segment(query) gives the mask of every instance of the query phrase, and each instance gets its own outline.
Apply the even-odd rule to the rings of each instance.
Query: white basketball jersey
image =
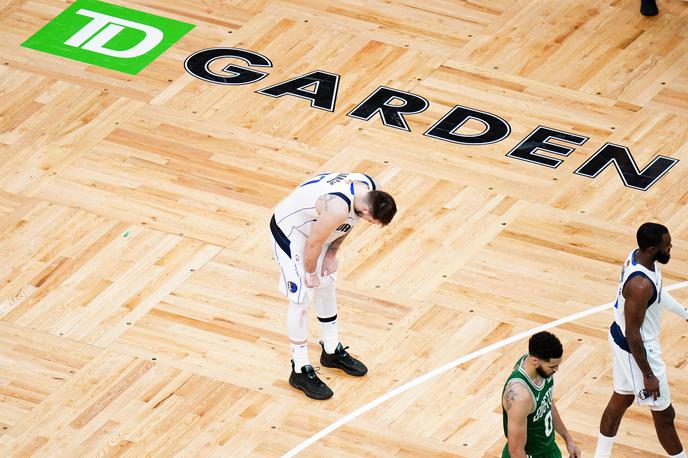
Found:
[[[349,213],[346,220],[326,239],[325,244],[330,243],[348,232],[355,226],[359,219],[354,210],[354,182],[359,181],[365,184],[372,190],[376,189],[374,182],[369,176],[359,173],[323,173],[306,181],[276,206],[274,214],[277,225],[289,239],[300,236],[307,237],[314,223],[318,217],[315,207],[316,200],[321,196],[331,194],[340,198],[349,205]]]
[[[653,284],[654,292],[648,303],[643,323],[640,329],[641,336],[644,342],[650,341],[659,338],[661,319],[661,307],[659,303],[661,300],[662,280],[659,265],[656,261],[654,264],[654,271],[649,270],[640,264],[636,262],[636,250],[633,250],[629,255],[624,263],[619,284],[616,301],[614,305],[614,319],[624,336],[626,335],[626,329],[624,311],[625,298],[622,293],[624,285],[633,277],[640,275],[646,277]]]

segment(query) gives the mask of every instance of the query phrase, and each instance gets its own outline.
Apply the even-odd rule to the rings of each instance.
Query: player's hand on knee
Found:
[[[315,288],[319,286],[320,286],[320,280],[318,275],[314,272],[307,272],[305,276],[305,286],[308,288]]]

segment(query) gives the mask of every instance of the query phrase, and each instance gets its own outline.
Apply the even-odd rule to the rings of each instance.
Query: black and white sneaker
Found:
[[[323,348],[320,359],[321,364],[326,367],[341,369],[351,376],[364,376],[368,371],[367,367],[360,361],[354,358],[345,350],[350,347],[343,347],[341,343],[338,344],[333,354],[329,354],[325,351],[323,342],[321,340],[320,343]]]
[[[292,359],[292,371],[288,381],[290,385],[304,392],[309,398],[320,400],[330,399],[333,395],[333,391],[323,382],[319,379],[314,369],[311,365],[306,365],[301,368],[301,373],[296,373],[294,369],[294,362]]]

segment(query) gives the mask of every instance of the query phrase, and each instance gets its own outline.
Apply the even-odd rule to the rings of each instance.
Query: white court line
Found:
[[[536,333],[597,313],[611,307],[613,303],[607,303],[556,320],[520,333],[449,362],[390,391],[378,398],[362,406],[305,440],[283,455],[283,458],[291,458],[335,430],[386,401],[403,393],[414,387],[439,375],[459,365]],[[663,288],[669,291],[682,288],[688,286],[688,280]]]

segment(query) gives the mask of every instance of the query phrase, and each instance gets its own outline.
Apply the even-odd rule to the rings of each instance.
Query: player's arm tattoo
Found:
[[[328,249],[328,253],[335,254],[340,246],[344,240],[348,235],[348,233],[344,235],[343,235],[332,242],[330,244]]]
[[[505,410],[509,411],[510,410],[512,406],[514,401],[518,398],[518,394],[513,385],[507,389],[507,390],[504,395],[503,400],[504,398],[504,406]]]

